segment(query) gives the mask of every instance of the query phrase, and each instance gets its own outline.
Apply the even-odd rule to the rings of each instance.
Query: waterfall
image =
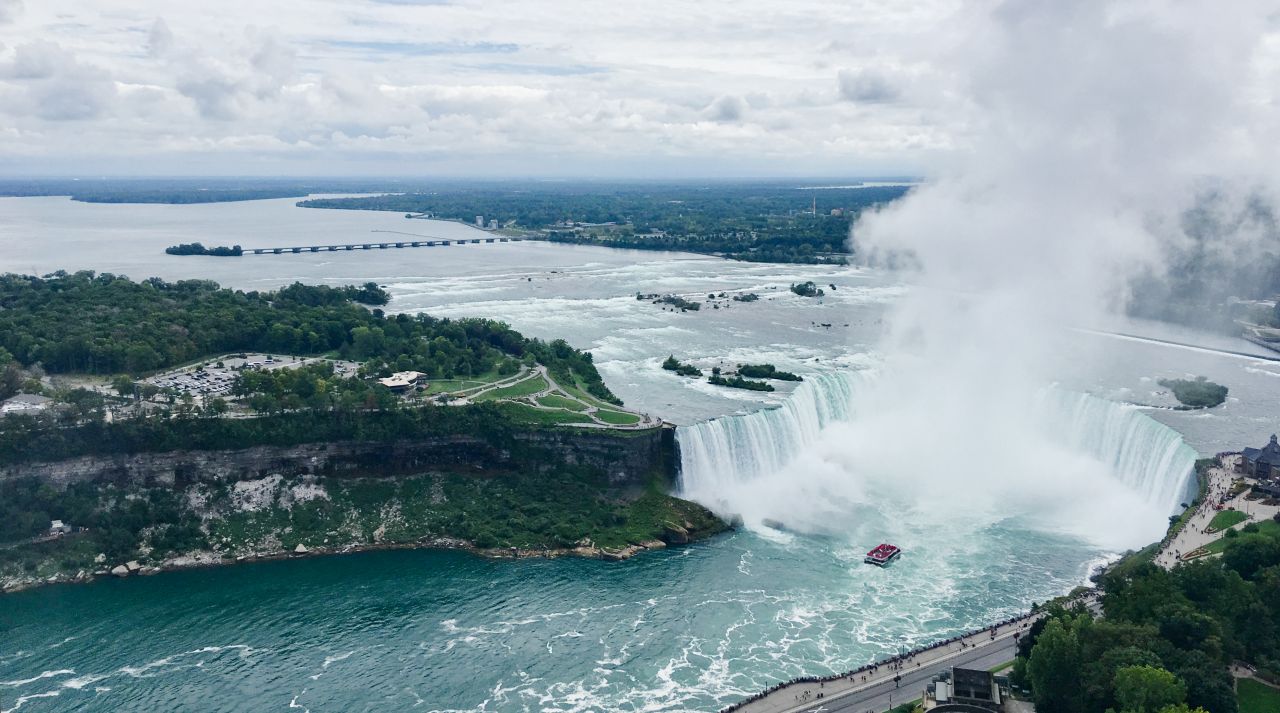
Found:
[[[852,418],[857,388],[865,377],[859,372],[833,372],[809,376],[781,406],[741,415],[727,416],[676,429],[681,457],[681,487],[684,491],[719,492],[740,482],[777,472],[815,441],[827,424]]]
[[[1146,500],[1169,512],[1175,511],[1186,494],[1189,479],[1198,453],[1184,442],[1180,434],[1143,413],[1136,407],[1118,404],[1092,395],[1058,389],[1047,389],[1043,396],[1047,421],[1068,446],[1088,454],[1109,465],[1114,476],[1132,489],[1142,494]]]
[[[743,415],[719,418],[676,430],[681,456],[681,489],[684,494],[714,509],[726,510],[730,495],[746,484],[778,474],[820,439],[825,428],[834,423],[856,420],[858,395],[870,379],[862,372],[840,372],[806,376],[806,381],[780,406]],[[1162,512],[1173,512],[1186,494],[1187,483],[1197,455],[1175,431],[1130,406],[1118,404],[1090,395],[1049,387],[1041,393],[1026,421],[1053,442],[1074,453],[1090,457],[1107,467],[1109,473],[1148,504]],[[804,479],[804,473],[791,477]]]

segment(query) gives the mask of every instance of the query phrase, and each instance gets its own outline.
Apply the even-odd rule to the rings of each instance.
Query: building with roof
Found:
[[[1261,448],[1245,448],[1242,453],[1242,458],[1238,461],[1237,470],[1247,476],[1262,479],[1269,479],[1280,476],[1280,444],[1276,435],[1272,435],[1268,444]]]
[[[382,385],[396,392],[402,392],[413,388],[425,374],[415,371],[405,371],[403,372],[397,372],[388,377],[379,379],[378,382]]]
[[[989,671],[954,667],[949,672],[939,675],[927,685],[923,701],[923,709],[932,713],[984,713],[1004,711],[1005,707],[1005,691],[1002,686],[1003,677],[997,677]]]
[[[53,400],[47,397],[36,394],[18,394],[0,403],[0,415],[15,413],[33,413],[45,410],[52,404]]]

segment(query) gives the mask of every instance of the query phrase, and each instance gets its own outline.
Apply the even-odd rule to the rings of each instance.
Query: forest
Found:
[[[1169,572],[1148,562],[1114,569],[1101,580],[1103,617],[1097,618],[1084,609],[1051,608],[1050,616],[1037,622],[1019,644],[1019,655],[1011,678],[1029,687],[1039,713],[1166,713],[1202,709],[1210,713],[1235,713],[1238,709],[1229,663],[1244,661],[1257,667],[1259,677],[1280,681],[1280,537],[1280,528],[1269,522],[1249,525],[1239,536],[1230,539],[1221,558],[1204,558],[1180,565]]]
[[[739,183],[700,185],[654,184],[602,184],[449,186],[427,192],[361,197],[306,200],[298,205],[314,208],[382,210],[472,222],[478,215],[503,225],[529,230],[544,230],[551,241],[636,249],[679,250],[720,255],[741,260],[806,263],[845,262],[851,222],[863,211],[902,197],[910,188],[905,186],[844,187],[805,191],[797,184]]]
[[[119,276],[88,271],[45,276],[0,275],[0,348],[25,368],[38,365],[50,373],[127,374],[137,376],[219,354],[249,351],[302,355],[328,354],[365,363],[366,371],[376,373],[413,369],[438,379],[485,374],[515,359],[541,363],[571,383],[575,374],[593,396],[616,402],[602,381],[589,355],[559,340],[549,343],[528,339],[503,323],[484,319],[441,320],[425,315],[385,315],[378,309],[371,310],[356,303],[385,304],[389,296],[375,284],[339,287],[294,284],[274,292],[230,290],[208,281],[167,282],[154,278],[138,282]]]

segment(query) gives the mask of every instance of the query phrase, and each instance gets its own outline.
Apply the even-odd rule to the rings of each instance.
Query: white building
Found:
[[[396,372],[392,376],[384,378],[378,380],[380,384],[394,391],[404,391],[416,385],[418,381],[424,374],[414,371],[407,371],[403,372]]]
[[[476,215],[475,222],[478,227],[483,228],[485,224],[484,221],[484,217],[481,215]]]

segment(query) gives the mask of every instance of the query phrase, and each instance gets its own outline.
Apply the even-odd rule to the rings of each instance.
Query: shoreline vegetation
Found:
[[[540,184],[441,185],[428,190],[346,198],[318,198],[298,202],[298,206],[321,209],[376,210],[403,214],[410,219],[421,217],[462,221],[491,230],[515,231],[554,242],[642,250],[678,250],[747,261],[846,265],[850,256],[847,247],[849,228],[861,213],[900,198],[911,189],[905,185],[850,185],[813,192],[802,185],[758,182],[703,185],[650,184],[568,184],[554,187]]]
[[[101,579],[257,561],[391,549],[450,549],[493,558],[550,558],[570,556],[618,562],[642,553],[692,543],[729,530],[730,526],[700,506],[665,494],[666,482],[656,476],[639,494],[614,491],[589,469],[567,467],[550,474],[507,473],[485,478],[472,473],[433,472],[418,475],[365,477],[270,476],[244,481],[197,484],[179,492],[165,487],[133,488],[87,483],[76,484],[61,498],[49,492],[48,486],[28,480],[3,482],[6,515],[20,507],[39,516],[55,513],[72,522],[91,522],[95,527],[0,548],[0,592],[11,593],[49,584],[87,583]],[[126,508],[102,508],[102,503],[127,503]]]

